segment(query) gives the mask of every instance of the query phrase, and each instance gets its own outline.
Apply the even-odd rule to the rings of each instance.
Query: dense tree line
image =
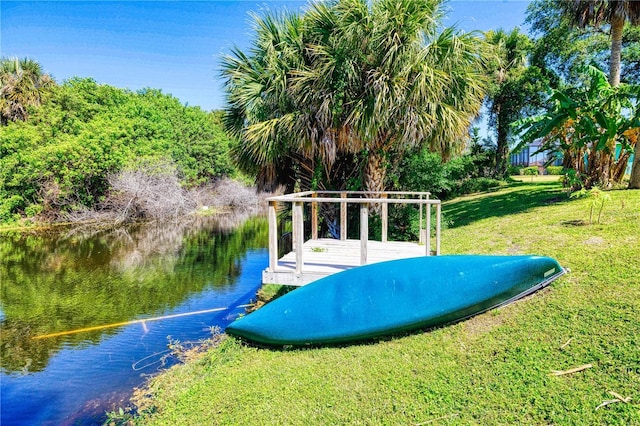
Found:
[[[108,178],[123,170],[133,170],[141,164],[169,164],[177,174],[182,186],[196,186],[229,174],[233,171],[228,152],[231,141],[222,129],[219,115],[181,104],[179,100],[158,90],[146,89],[136,93],[95,82],[91,79],[73,78],[60,85],[50,85],[37,104],[26,104],[21,109],[26,113],[19,117],[4,115],[0,138],[0,221],[10,221],[18,215],[33,216],[51,211],[68,210],[94,206],[103,201],[109,190]]]
[[[494,138],[493,148],[482,154],[482,170],[468,176],[502,179],[507,175],[508,155],[513,148],[535,138],[544,138],[545,148],[561,154],[576,178],[571,186],[608,186],[623,179],[626,160],[636,151],[629,187],[640,187],[640,123],[638,103],[640,76],[640,3],[620,0],[577,1],[536,0],[529,7],[526,20],[532,37],[517,29],[508,32],[498,29],[484,33],[464,33],[441,26],[443,0],[340,0],[314,3],[302,14],[272,13],[254,16],[255,36],[247,52],[235,49],[221,61],[227,97],[225,124],[237,144],[222,132],[222,116],[182,105],[178,100],[151,88],[135,93],[76,77],[58,86],[33,60],[3,59],[0,69],[2,133],[0,137],[0,221],[100,204],[109,193],[115,173],[137,169],[169,171],[182,187],[195,186],[231,173],[235,164],[266,190],[284,184],[287,189],[412,189],[448,193],[436,187],[411,187],[405,177],[421,173],[420,160],[434,151],[445,163],[465,152],[473,157],[470,129],[484,101]],[[460,182],[448,182],[444,187],[460,188]],[[458,161],[476,165],[476,157]]]

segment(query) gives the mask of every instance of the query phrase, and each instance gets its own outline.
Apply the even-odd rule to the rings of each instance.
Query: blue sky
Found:
[[[59,82],[72,76],[91,77],[100,83],[136,90],[146,87],[157,88],[178,98],[184,103],[199,106],[206,110],[223,108],[224,99],[221,81],[218,77],[220,57],[234,46],[248,47],[252,32],[249,12],[286,9],[295,11],[303,9],[308,2],[295,0],[283,1],[211,1],[24,1],[0,0],[0,55],[5,56],[29,57],[37,61]],[[464,31],[522,27],[528,0],[454,0],[447,3],[449,11],[445,25],[456,25]]]

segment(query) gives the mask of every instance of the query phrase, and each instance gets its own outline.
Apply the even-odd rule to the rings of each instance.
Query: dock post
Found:
[[[340,241],[346,241],[347,237],[347,202],[340,202]],[[342,200],[347,198],[347,194],[342,191],[341,196]]]
[[[382,228],[381,231],[381,242],[387,242],[388,236],[388,202],[382,202],[381,219],[381,224]],[[386,200],[389,196],[385,193],[386,194],[382,194],[382,198]]]
[[[419,244],[424,242],[423,233],[423,208],[422,199],[423,197],[421,193],[419,196],[420,203],[419,204],[419,238],[418,242]]]
[[[314,241],[318,239],[318,203],[316,202],[312,202],[311,205],[311,237]],[[317,198],[317,193],[314,192],[312,195],[312,198]]]
[[[425,239],[426,251],[426,255],[429,256],[431,255],[431,236],[430,232],[431,224],[431,204],[427,202],[426,207],[426,226]]]
[[[300,274],[302,271],[303,259],[302,255],[304,239],[304,227],[303,202],[294,202],[293,209],[293,224],[294,248],[296,255],[296,265],[295,269],[297,274]]]
[[[269,241],[269,271],[274,273],[277,266],[278,256],[278,243],[277,220],[277,201],[269,201],[268,213]]]
[[[436,255],[440,255],[441,230],[441,203],[437,203],[439,204],[436,204],[437,215],[436,220]]]
[[[368,230],[368,207],[367,203],[362,203],[360,209],[360,238],[361,248],[360,264],[363,265],[367,264],[367,252]]]

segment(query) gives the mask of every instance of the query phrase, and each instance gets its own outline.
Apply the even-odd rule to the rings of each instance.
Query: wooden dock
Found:
[[[429,199],[429,193],[421,192],[395,192],[373,193],[338,191],[308,192],[292,194],[269,198],[269,267],[262,272],[262,284],[304,285],[332,274],[363,265],[397,259],[435,254],[440,255],[440,201]],[[419,204],[421,242],[394,242],[387,239],[388,203]],[[340,203],[340,239],[318,238],[318,203]],[[293,250],[278,260],[277,204],[283,202],[292,204],[292,222]],[[369,205],[376,204],[381,205],[382,241],[369,240],[368,229]],[[360,208],[360,240],[347,239],[347,204],[358,204]],[[304,207],[306,203],[310,207],[307,216],[310,220],[310,230],[311,238],[304,242]],[[435,251],[431,246],[431,206],[436,206]]]
[[[361,265],[360,252],[361,240],[342,240],[322,238],[315,240],[309,240],[304,243],[302,256],[304,262],[300,272],[296,272],[296,252],[291,252],[279,259],[277,265],[273,271],[266,269],[263,273],[263,283],[290,285],[298,286],[307,284],[323,277]],[[425,246],[410,242],[382,242],[368,240],[367,264],[403,258],[425,256]]]

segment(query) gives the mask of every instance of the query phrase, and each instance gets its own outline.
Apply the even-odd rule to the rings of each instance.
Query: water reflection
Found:
[[[0,311],[2,315],[0,323],[0,361],[3,374],[2,423],[11,422],[7,415],[8,405],[20,402],[7,400],[6,395],[20,395],[18,378],[27,376],[46,377],[53,361],[66,363],[59,355],[69,350],[90,350],[105,351],[104,347],[115,334],[128,334],[129,327],[117,327],[42,339],[33,337],[88,327],[116,323],[188,310],[213,308],[212,303],[224,306],[260,285],[257,271],[248,285],[238,287],[237,282],[247,261],[247,253],[261,253],[254,269],[259,272],[266,260],[267,225],[263,217],[251,218],[239,225],[227,217],[223,222],[218,218],[201,218],[167,224],[146,224],[112,230],[81,229],[77,228],[30,234],[8,233],[0,235]],[[186,318],[172,322],[172,328],[159,331],[158,348],[148,347],[138,353],[129,356],[139,360],[149,353],[166,348],[166,336],[180,324],[190,327],[196,320]],[[133,327],[136,342],[145,337],[145,329]],[[81,367],[75,362],[67,366],[70,374]],[[131,349],[119,343],[119,347],[110,351],[127,351]],[[205,302],[198,299],[204,293],[209,299]],[[200,327],[197,332],[202,334],[205,327]]]

